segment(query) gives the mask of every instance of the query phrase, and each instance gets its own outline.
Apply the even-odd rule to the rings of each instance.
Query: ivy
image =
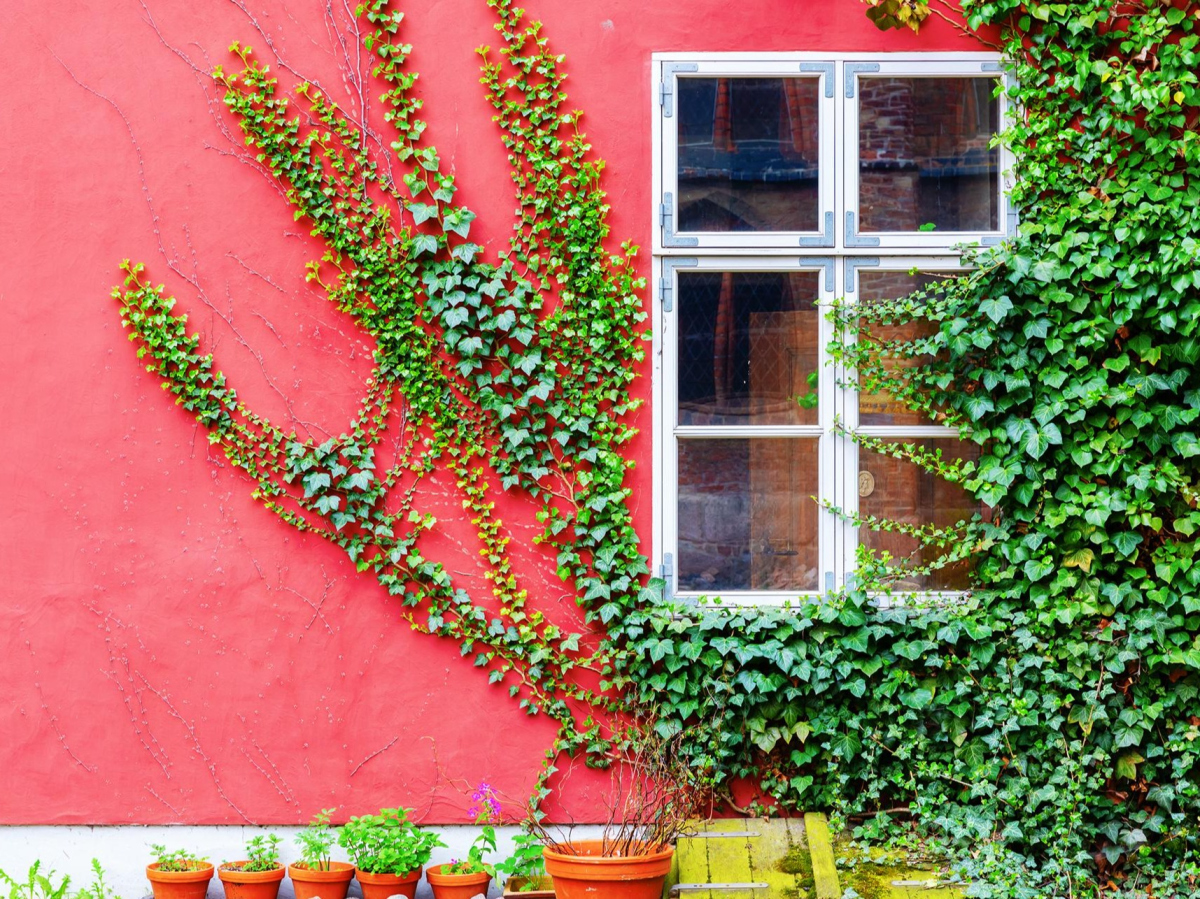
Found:
[[[902,530],[933,549],[921,565],[860,552],[858,582],[840,594],[772,610],[665,602],[634,533],[626,479],[646,334],[636,247],[610,241],[602,169],[564,92],[563,58],[509,0],[491,0],[501,47],[481,48],[482,84],[511,163],[517,203],[510,246],[490,260],[470,238],[476,215],[458,202],[456,182],[426,138],[400,12],[385,0],[359,5],[393,137],[389,159],[378,158],[353,120],[311,84],[285,92],[249,49],[234,43],[237,72],[215,71],[231,116],[326,250],[307,275],[375,341],[374,370],[345,433],[319,444],[274,426],[243,405],[165,294],[132,262],[115,296],[140,356],[282,521],[333,542],[401,604],[413,629],[447,639],[528,712],[555,719],[559,733],[535,791],[544,798],[557,751],[605,765],[620,744],[620,712],[653,707],[662,734],[683,734],[682,752],[726,786],[747,778],[759,789],[755,808],[835,809],[876,837],[904,818],[963,859],[975,895],[1195,895],[1200,834],[1200,484],[1200,268],[1196,264],[1200,227],[1200,6],[1193,2],[962,2],[970,27],[998,26],[1009,69],[1004,89],[1019,112],[1002,135],[1019,160],[1012,200],[1020,214],[1019,233],[997,248],[967,250],[971,272],[909,297],[831,311],[843,336],[831,346],[865,390],[888,393],[980,445],[978,461],[961,463],[917,447],[854,439],[946,477],[990,506],[991,515],[940,529],[855,517],[854,524]],[[584,612],[588,632],[568,632],[531,604],[508,552],[512,538],[493,501],[498,490],[529,501],[542,528],[534,541]],[[440,522],[419,507],[420,484],[436,470],[451,473],[479,542],[492,597],[472,597],[423,549]],[[971,555],[978,586],[960,599],[939,604],[887,594],[898,576],[929,571]],[[870,17],[882,26],[918,28],[938,4],[870,2]],[[919,321],[922,338],[879,342],[871,328]],[[402,445],[396,462],[381,468],[375,451],[386,435]]]

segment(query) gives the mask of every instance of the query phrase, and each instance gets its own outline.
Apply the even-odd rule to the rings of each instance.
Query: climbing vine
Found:
[[[626,244],[610,254],[600,167],[579,127],[579,112],[564,109],[562,58],[508,0],[490,0],[503,45],[498,55],[482,47],[482,80],[513,165],[518,224],[507,250],[491,263],[469,239],[475,213],[456,203],[456,182],[427,141],[402,36],[403,13],[384,0],[373,0],[356,10],[369,26],[362,43],[378,58],[373,74],[384,83],[385,119],[394,130],[393,159],[376,159],[365,132],[313,84],[299,83],[289,97],[248,47],[232,44],[240,67],[212,73],[247,142],[327,249],[307,275],[376,342],[374,367],[358,411],[344,434],[318,444],[279,429],[242,404],[162,289],[146,280],[143,265],[125,262],[126,286],[113,291],[139,353],[180,403],[209,429],[209,440],[255,481],[254,495],[285,522],[335,543],[404,605],[413,628],[455,640],[494,683],[502,683],[530,714],[547,713],[559,723],[559,750],[587,745],[600,760],[610,746],[593,714],[613,708],[610,697],[580,685],[573,671],[611,667],[609,648],[582,634],[564,631],[531,607],[506,550],[511,539],[490,498],[496,489],[518,491],[536,504],[540,543],[591,619],[632,600],[647,570],[630,518],[624,447],[633,433],[623,420],[635,406],[628,389],[644,353],[635,247]],[[438,523],[418,506],[421,480],[438,469],[451,471],[478,537],[494,604],[473,600],[441,564],[422,555],[422,540]],[[377,467],[376,449],[389,431],[399,434],[403,448],[389,467]]]
[[[971,27],[998,26],[1010,74],[1005,87],[1019,112],[1003,135],[1019,159],[1012,199],[1023,224],[1000,248],[968,252],[971,272],[908,298],[830,310],[842,333],[832,348],[866,390],[887,391],[981,445],[978,462],[955,462],[909,446],[873,445],[958,483],[992,508],[988,518],[911,534],[936,547],[929,567],[973,555],[977,588],[954,603],[876,602],[895,577],[894,561],[861,554],[859,581],[844,593],[775,610],[686,606],[664,600],[640,550],[628,500],[631,388],[645,355],[635,246],[610,247],[601,165],[565,102],[563,60],[510,0],[491,0],[502,47],[482,52],[482,81],[511,162],[518,206],[511,245],[490,262],[469,238],[475,214],[457,202],[455,181],[427,140],[398,10],[385,0],[359,6],[394,141],[384,161],[358,125],[312,84],[285,91],[249,49],[234,43],[237,71],[213,73],[247,142],[327,248],[308,276],[376,342],[373,372],[345,434],[318,444],[276,427],[246,407],[140,263],[114,295],[146,365],[209,432],[209,439],[255,483],[255,496],[285,522],[335,543],[401,603],[414,629],[450,639],[530,714],[549,714],[559,725],[555,748],[603,764],[614,751],[612,716],[631,701],[655,709],[661,731],[684,734],[683,752],[725,784],[751,778],[765,807],[838,809],[867,836],[888,834],[897,820],[915,820],[962,858],[980,896],[1055,896],[1119,889],[1162,896],[1194,896],[1200,846],[1200,565],[1195,564],[1200,464],[1200,266],[1200,144],[1197,137],[1200,5],[1193,2],[962,2]],[[508,552],[511,538],[493,503],[498,490],[528,498],[542,527],[537,542],[592,624],[589,633],[566,632],[530,604]],[[471,597],[421,546],[439,522],[420,508],[420,483],[435,470],[451,471],[481,546],[492,598]],[[919,29],[930,4],[869,2],[878,25]],[[933,324],[929,337],[879,343],[872,329],[917,321]],[[384,434],[398,435],[404,451],[386,467],[376,461]]]

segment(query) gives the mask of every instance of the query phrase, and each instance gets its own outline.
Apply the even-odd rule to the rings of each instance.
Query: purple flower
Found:
[[[477,823],[499,823],[501,819],[501,807],[499,799],[491,785],[482,781],[470,796],[474,804],[468,809],[468,814],[476,819]]]

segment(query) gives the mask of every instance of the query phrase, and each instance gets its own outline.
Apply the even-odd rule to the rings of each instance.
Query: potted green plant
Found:
[[[527,831],[515,835],[513,853],[505,859],[497,863],[495,867],[497,874],[504,875],[504,897],[523,897],[523,899],[554,899],[555,895],[552,879],[546,874],[542,846],[537,837]]]
[[[214,873],[212,864],[204,857],[184,849],[168,850],[161,844],[153,844],[151,848],[157,860],[147,866],[146,875],[150,882],[155,899],[204,899],[208,885]]]
[[[246,844],[247,859],[222,863],[217,871],[227,899],[276,899],[285,870],[278,857],[279,837],[273,834],[266,835],[260,834],[249,839]]]
[[[356,874],[363,891],[364,899],[385,899],[398,895],[413,899],[417,884],[434,848],[445,845],[436,834],[422,830],[408,820],[409,808],[381,809],[378,814],[353,817],[341,828],[337,841],[348,853],[356,869]]]
[[[482,825],[481,832],[468,849],[468,858],[430,867],[426,874],[434,895],[434,899],[469,899],[481,893],[486,895],[489,884],[496,871],[495,866],[484,861],[485,853],[494,853],[496,849],[495,825],[502,819],[499,799],[489,784],[482,782],[472,795],[475,804],[468,813],[474,816],[476,824]]]
[[[301,860],[288,866],[288,873],[293,883],[296,899],[345,899],[355,869],[352,863],[331,860],[331,851],[337,840],[338,829],[330,826],[330,817],[336,809],[324,809],[315,815],[307,827],[297,834],[296,841],[301,850]]]

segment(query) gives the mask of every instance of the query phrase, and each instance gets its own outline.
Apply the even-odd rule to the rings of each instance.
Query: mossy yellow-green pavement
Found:
[[[824,846],[817,846],[817,856],[828,856],[828,873],[819,884],[810,846],[809,818],[820,818],[823,823],[823,816],[806,816],[803,821],[797,818],[753,819],[719,819],[697,823],[694,836],[679,838],[676,850],[676,865],[663,896],[678,884],[679,899],[840,899],[827,825],[823,832]],[[702,885],[711,885],[713,889],[704,889]],[[726,886],[741,884],[738,889]]]
[[[673,893],[682,899],[841,899],[845,888],[852,888],[864,899],[963,899],[963,889],[939,885],[940,872],[931,867],[912,867],[883,855],[850,855],[845,846],[832,838],[825,815],[807,814],[802,818],[715,819],[696,823],[693,835],[678,839],[672,872],[663,891],[664,898]],[[837,858],[854,863],[838,869]]]
[[[855,847],[843,839],[834,839],[834,850],[841,864],[839,874],[843,887],[851,888],[863,899],[960,899],[964,899],[964,887],[945,885],[946,873],[931,864],[911,864],[912,860],[877,848],[866,850]]]

